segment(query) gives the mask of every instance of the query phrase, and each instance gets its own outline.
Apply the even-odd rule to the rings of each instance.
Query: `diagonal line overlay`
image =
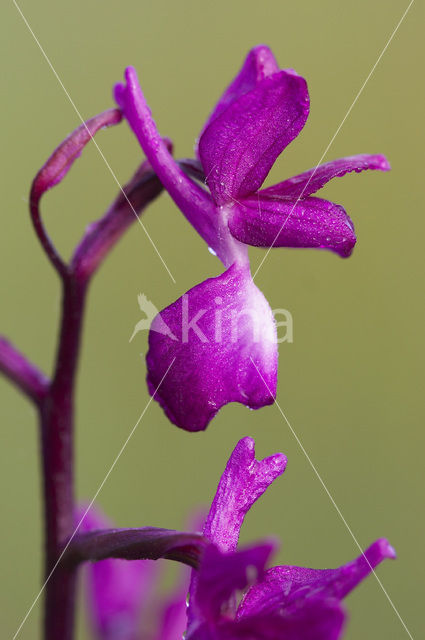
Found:
[[[285,219],[280,229],[252,277],[255,278],[282,231],[290,218],[295,208],[344,124],[367,84],[414,2],[411,0],[354,99],[319,160],[312,174],[303,189],[292,209]],[[81,525],[118,461],[145,414],[160,386],[174,363],[173,359],[157,388],[139,417],[104,478],[55,564],[17,630],[12,640],[15,640],[40,597],[70,544],[77,533]],[[370,565],[358,541],[331,494],[318,471],[279,404],[275,398],[276,405],[307,460],[354,542],[369,565],[373,574],[391,606],[410,639],[414,639],[374,569]],[[93,136],[90,134],[91,139],[117,185],[123,194],[143,230],[173,282],[177,283],[143,223],[125,193],[114,172]],[[72,106],[84,126],[88,129],[79,111],[68,92],[16,1],[12,0],[16,8]],[[255,363],[251,358],[259,376],[272,396],[267,384]]]

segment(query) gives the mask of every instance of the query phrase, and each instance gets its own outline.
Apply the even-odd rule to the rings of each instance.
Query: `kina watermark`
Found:
[[[180,299],[180,308],[175,309],[173,315],[173,331],[170,327],[171,322],[167,323],[168,309],[160,312],[153,302],[144,294],[140,293],[137,297],[138,305],[144,316],[136,323],[129,339],[131,343],[140,332],[152,330],[165,336],[174,341],[185,343],[196,339],[203,343],[212,342],[216,343],[229,342],[235,343],[249,335],[252,342],[261,342],[268,340],[278,344],[294,342],[293,316],[289,310],[282,308],[273,309],[267,308],[263,305],[252,306],[233,304],[219,296],[215,297],[211,306],[201,308],[198,303],[190,305],[190,294],[186,293]],[[272,317],[276,332],[270,332],[270,313]]]

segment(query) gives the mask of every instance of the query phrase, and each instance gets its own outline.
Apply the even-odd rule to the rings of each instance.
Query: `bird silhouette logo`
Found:
[[[174,340],[178,340],[162,318],[158,310],[155,306],[144,294],[140,293],[137,297],[140,310],[144,313],[146,317],[141,319],[135,326],[132,334],[129,340],[130,343],[138,332],[145,330],[152,330],[167,336]]]

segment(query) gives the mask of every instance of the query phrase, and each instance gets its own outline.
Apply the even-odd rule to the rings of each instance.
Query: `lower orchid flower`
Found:
[[[170,640],[184,636],[188,640],[338,640],[343,632],[346,616],[341,600],[361,582],[384,558],[395,558],[395,552],[385,539],[377,540],[358,558],[336,569],[317,570],[293,566],[277,566],[265,569],[277,543],[268,540],[241,549],[237,549],[240,530],[245,516],[256,501],[285,470],[287,457],[278,453],[261,461],[256,460],[254,440],[245,437],[234,448],[220,481],[203,529],[206,545],[197,569],[193,569],[190,584],[186,566],[173,594],[154,608],[149,602],[158,576],[150,561],[129,562],[124,560],[109,559],[89,565],[89,589],[93,627],[99,640],[133,640],[137,639]],[[97,513],[90,516],[85,531],[104,527],[104,518]],[[156,631],[137,632],[142,614],[145,626]],[[189,588],[188,607],[185,596]]]
[[[135,70],[129,66],[125,73],[126,85],[117,85],[115,91],[116,100],[160,180],[184,215],[226,267],[225,272],[196,286],[162,312],[152,326],[147,359],[149,389],[163,407],[170,420],[178,426],[191,431],[203,430],[223,405],[235,401],[255,409],[273,403],[277,385],[277,351],[275,323],[270,307],[252,280],[249,263],[247,245],[266,247],[305,247],[329,249],[344,257],[350,256],[356,240],[353,224],[342,206],[313,195],[334,177],[367,169],[386,171],[391,167],[383,155],[358,155],[332,161],[265,189],[260,188],[277,157],[302,130],[309,112],[309,96],[305,80],[292,70],[280,70],[271,51],[266,46],[258,46],[249,53],[241,70],[220,99],[204,127],[197,146],[197,160],[175,162],[159,134],[139,85]],[[195,180],[204,180],[209,190]],[[164,320],[170,331],[163,332]]]
[[[362,581],[384,558],[395,558],[395,552],[385,539],[377,540],[358,558],[336,569],[317,570],[293,566],[276,566],[266,570],[265,566],[274,548],[273,543],[264,543],[237,551],[239,532],[245,515],[253,504],[276,478],[283,473],[286,465],[285,456],[277,454],[260,462],[255,459],[254,440],[245,437],[236,446],[222,476],[203,531],[204,536],[212,544],[206,548],[199,572],[193,571],[191,583],[186,640],[336,640],[342,636],[346,615],[340,601]],[[243,595],[238,604],[235,596],[242,591]]]

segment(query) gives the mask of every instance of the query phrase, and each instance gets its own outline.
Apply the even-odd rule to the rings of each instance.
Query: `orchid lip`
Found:
[[[154,319],[149,337],[149,350],[147,356],[148,382],[150,393],[154,392],[171,363],[172,367],[155,395],[171,421],[181,428],[192,431],[203,430],[221,407],[230,402],[240,402],[255,409],[274,402],[277,374],[277,340],[275,322],[269,305],[252,280],[248,264],[233,263],[222,275],[209,279],[193,288],[164,310]],[[162,331],[156,331],[156,324],[159,320],[169,329],[168,336]],[[266,386],[258,371],[267,382]]]

